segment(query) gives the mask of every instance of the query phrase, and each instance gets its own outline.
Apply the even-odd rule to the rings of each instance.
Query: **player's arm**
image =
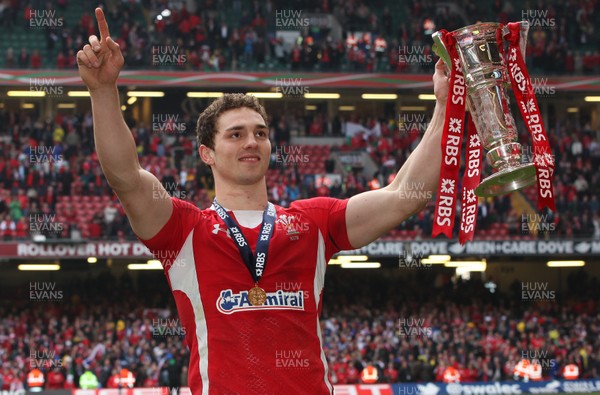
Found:
[[[425,207],[428,200],[411,197],[415,195],[422,195],[433,196],[439,181],[441,158],[441,140],[444,124],[446,101],[448,93],[448,80],[445,74],[443,61],[439,60],[436,65],[433,77],[436,104],[432,119],[420,143],[404,164],[391,184],[381,189],[361,193],[350,198],[346,211],[346,223],[349,241],[356,248],[366,245],[380,237]],[[415,185],[419,185],[419,191],[414,191]]]
[[[144,240],[155,236],[168,220],[172,211],[172,203],[169,196],[155,176],[141,168],[139,163],[134,139],[122,116],[116,82],[124,60],[119,47],[110,37],[107,23],[101,8],[95,10],[101,37],[100,41],[95,35],[90,37],[89,44],[77,53],[77,61],[80,75],[89,90],[92,104],[95,146],[102,169],[108,183],[118,196],[122,204],[135,233]]]

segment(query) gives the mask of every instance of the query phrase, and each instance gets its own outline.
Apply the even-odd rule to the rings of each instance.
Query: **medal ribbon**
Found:
[[[538,210],[547,207],[556,212],[552,181],[555,165],[549,142],[540,113],[538,105],[520,47],[521,31],[521,24],[518,22],[505,25],[508,31],[506,35],[509,46],[507,58],[508,62],[508,69],[512,87],[522,116],[533,141],[533,160],[536,170],[538,190]]]
[[[214,198],[212,206],[228,228],[244,262],[256,284],[262,277],[267,259],[269,245],[274,231],[274,226],[276,218],[276,212],[275,207],[272,203],[268,202],[267,208],[263,213],[263,220],[256,247],[256,256],[254,256],[250,247],[247,241],[236,222]]]
[[[449,86],[449,96],[446,106],[446,114],[442,139],[442,161],[440,173],[440,183],[438,187],[432,237],[443,233],[451,240],[456,212],[456,205],[460,165],[462,138],[463,134],[466,98],[466,87],[461,64],[456,47],[456,38],[450,33],[442,29],[442,39],[451,59]]]
[[[481,142],[474,123],[472,114],[469,114],[468,123],[468,137],[465,172],[463,176],[462,189],[462,206],[460,228],[459,241],[462,246],[468,241],[473,240],[475,230],[478,211],[478,198],[475,194],[475,188],[480,184],[483,151]]]

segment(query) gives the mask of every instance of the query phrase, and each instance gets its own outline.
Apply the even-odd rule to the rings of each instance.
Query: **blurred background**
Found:
[[[432,49],[431,33],[441,29],[452,30],[481,21],[509,23],[526,19],[530,24],[526,61],[555,159],[554,187],[557,211],[537,210],[535,186],[498,198],[479,198],[475,240],[462,247],[456,239],[431,238],[435,197],[415,183],[406,198],[431,200],[426,209],[372,244],[358,251],[344,251],[331,261],[326,277],[321,325],[331,378],[339,393],[368,394],[519,393],[600,392],[600,240],[599,165],[600,65],[599,2],[589,0],[491,1],[297,0],[277,1],[218,0],[196,1],[30,1],[4,0],[0,2],[0,297],[0,390],[10,394],[45,391],[77,392],[79,388],[151,389],[152,394],[173,393],[187,384],[188,352],[171,293],[160,266],[134,236],[118,200],[107,185],[95,154],[90,98],[77,73],[75,55],[97,31],[93,8],[103,6],[113,39],[120,44],[126,62],[118,81],[123,113],[135,139],[141,165],[159,178],[169,194],[206,209],[211,203],[215,187],[209,170],[198,158],[195,128],[198,114],[224,92],[254,93],[267,109],[273,150],[267,180],[270,201],[285,206],[298,199],[320,196],[343,198],[388,185],[424,135],[435,104],[431,79],[437,58]],[[535,151],[510,93],[525,162],[531,162]],[[296,283],[279,284],[284,291],[296,290]]]

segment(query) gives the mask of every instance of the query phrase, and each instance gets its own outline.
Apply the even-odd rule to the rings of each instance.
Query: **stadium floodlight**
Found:
[[[128,264],[128,269],[131,270],[162,270],[163,268],[160,261],[158,260],[149,260],[145,263],[136,263]]]
[[[547,264],[548,267],[580,267],[585,266],[585,261],[581,260],[566,260],[562,261],[548,261]]]
[[[587,102],[600,102],[600,96],[587,96],[583,99]]]
[[[18,270],[23,271],[56,271],[60,270],[60,265],[58,264],[22,264],[18,265]]]
[[[90,95],[89,91],[70,91],[66,94],[70,97],[89,97]]]
[[[127,103],[128,105],[132,105],[133,104],[137,101],[137,97],[130,97],[129,99],[128,97]]]
[[[382,94],[366,93],[361,95],[361,98],[367,100],[395,100],[399,97],[398,96],[397,94]]]
[[[340,98],[340,94],[338,93],[305,93],[304,96],[305,99],[338,99]]]
[[[97,259],[98,258],[94,257],[91,256],[87,258],[87,262],[91,264],[96,263],[97,263]]]
[[[124,105],[122,105],[121,108],[122,111],[126,111],[127,107]]]
[[[23,103],[21,106],[22,109],[33,109],[35,107],[33,103]]]
[[[339,106],[338,109],[340,111],[355,111],[355,106]]]
[[[337,259],[344,262],[358,262],[362,261],[363,262],[368,260],[368,256],[364,255],[340,255],[335,259]]]
[[[305,110],[309,111],[313,111],[317,109],[317,106],[315,105],[306,105],[305,108]]]
[[[419,100],[427,101],[431,101],[436,100],[436,98],[434,94],[419,94],[418,97]]]
[[[426,107],[424,106],[400,106],[399,110],[408,112],[409,111],[422,112],[426,111]]]
[[[127,91],[127,96],[132,97],[164,97],[165,93],[161,91],[129,91],[128,93]]]
[[[187,92],[186,96],[192,98],[216,98],[221,97],[225,94],[222,92]]]
[[[421,260],[422,265],[423,264],[445,264],[445,263],[450,261],[452,256],[448,255],[429,255],[428,257]]]
[[[380,262],[344,262],[340,264],[343,269],[371,269],[378,268],[382,267]]]
[[[570,113],[577,113],[579,112],[579,108],[577,107],[569,107],[568,109],[567,107],[567,112]]]
[[[480,261],[451,261],[444,263],[444,266],[447,267],[459,268],[463,271],[476,272],[476,271],[483,272],[486,270],[487,264],[486,260],[484,259]]]
[[[248,92],[245,94],[255,96],[256,98],[269,99],[279,99],[283,97],[283,94],[279,92]]]
[[[368,260],[368,256],[364,255],[340,255],[335,258],[330,259],[330,260],[327,265],[341,265],[344,263],[350,263],[365,262]]]
[[[57,108],[60,109],[72,109],[76,108],[75,103],[58,103]]]
[[[437,255],[433,254],[435,255],[430,255],[429,254],[428,259],[440,261],[445,262],[452,260],[450,255]]]
[[[7,96],[12,97],[44,97],[46,96],[46,92],[42,90],[36,91],[37,90],[32,91],[28,90],[22,91],[13,90],[15,91],[7,91]]]

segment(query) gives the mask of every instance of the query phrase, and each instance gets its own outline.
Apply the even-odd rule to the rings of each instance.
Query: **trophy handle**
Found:
[[[520,25],[520,39],[519,41],[521,53],[524,63],[526,58],[526,51],[528,32],[530,25],[527,20],[523,20],[518,22]],[[502,30],[502,35],[505,36],[509,34],[508,26],[504,26]]]
[[[452,66],[450,56],[442,40],[442,33],[438,31],[432,34],[432,36],[434,43],[432,49],[436,55],[442,59],[447,67],[447,71],[449,72]]]

